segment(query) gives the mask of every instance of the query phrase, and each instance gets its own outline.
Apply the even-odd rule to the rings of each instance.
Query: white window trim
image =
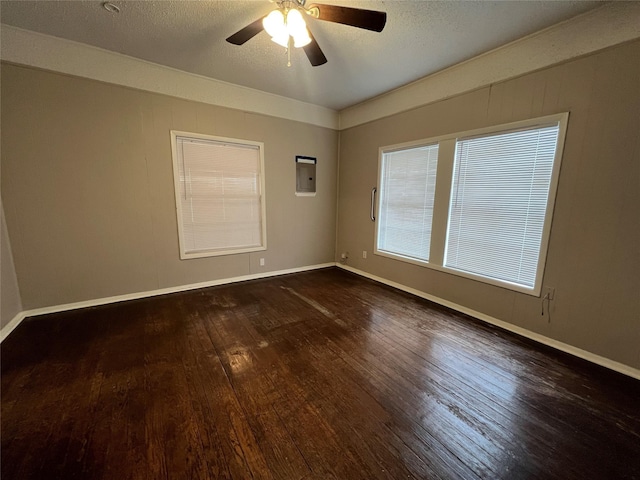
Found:
[[[184,260],[189,259],[246,253],[258,251],[263,251],[267,249],[266,225],[265,175],[264,160],[264,144],[260,142],[188,132],[183,131],[171,130],[171,138],[174,190],[176,206],[176,216],[179,240],[180,258]],[[177,149],[177,137],[186,137],[240,145],[257,147],[259,152],[260,161],[261,219],[261,228],[262,246],[235,249],[202,251],[189,253],[186,252],[182,218],[183,215],[180,197],[180,178],[178,161],[179,157]]]
[[[383,154],[395,151],[439,143],[437,175],[432,230],[431,249],[428,262],[378,250],[377,240],[379,223],[377,221],[374,235],[374,254],[380,256],[420,266],[539,297],[541,293],[545,269],[554,208],[567,128],[569,112],[562,113],[498,125],[393,145],[380,147],[378,158],[378,178],[377,187],[379,192],[381,185]],[[531,288],[454,269],[443,265],[446,240],[455,150],[455,144],[458,139],[523,129],[547,126],[559,124],[558,137],[542,234],[535,286]],[[382,203],[378,201],[376,207],[376,219],[380,218]]]

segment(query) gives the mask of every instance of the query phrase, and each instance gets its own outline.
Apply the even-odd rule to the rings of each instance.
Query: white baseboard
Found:
[[[0,343],[21,323],[24,318],[41,315],[97,306],[173,293],[245,281],[313,270],[335,266],[334,262],[326,263],[283,270],[260,273],[216,280],[165,288],[154,290],[114,296],[40,308],[23,311],[18,314],[4,327],[0,331]]]
[[[0,343],[19,325],[26,316],[24,311],[18,313],[10,322],[0,329]]]
[[[377,276],[343,264],[337,263],[338,267],[359,275],[431,301],[468,315],[540,343],[599,365],[623,374],[640,380],[640,370],[595,354],[517,326],[482,313],[404,285]]]

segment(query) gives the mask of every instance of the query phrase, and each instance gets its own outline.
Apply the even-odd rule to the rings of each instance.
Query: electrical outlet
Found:
[[[545,287],[544,292],[544,297],[545,297],[549,300],[553,300],[555,295],[555,287]]]
[[[264,258],[260,258],[259,262],[260,266],[265,266],[265,260]]]
[[[367,258],[367,251],[363,250],[362,253],[362,258],[365,259]]]

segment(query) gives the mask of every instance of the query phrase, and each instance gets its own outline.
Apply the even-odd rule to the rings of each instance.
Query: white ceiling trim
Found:
[[[5,61],[143,90],[195,101],[297,121],[337,130],[339,124],[338,113],[332,109],[269,93],[185,72],[95,47],[2,24],[0,34],[0,58]]]
[[[640,38],[640,2],[612,2],[578,16],[446,69],[357,105],[340,111],[340,130],[352,127],[395,114],[514,77],[634,39]]]

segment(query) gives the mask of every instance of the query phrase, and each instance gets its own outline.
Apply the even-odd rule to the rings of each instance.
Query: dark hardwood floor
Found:
[[[552,350],[418,298],[337,269],[327,269],[27,319],[1,345],[2,374],[2,479],[361,479],[601,479],[640,478],[640,382]]]

